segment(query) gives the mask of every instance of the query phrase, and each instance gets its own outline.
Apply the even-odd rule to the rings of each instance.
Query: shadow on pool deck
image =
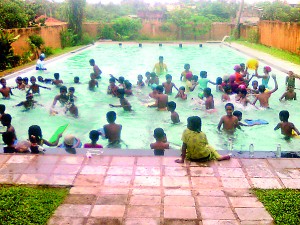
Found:
[[[70,194],[63,203],[55,212],[48,224],[168,224],[199,224],[203,225],[214,224],[273,224],[273,220],[263,206],[251,192],[250,188],[300,188],[300,159],[241,159],[233,158],[227,161],[214,161],[203,163],[192,163],[178,164],[174,162],[177,157],[137,156],[93,156],[89,159],[83,155],[24,155],[2,154],[0,158],[0,183],[40,185],[58,185],[71,186]]]

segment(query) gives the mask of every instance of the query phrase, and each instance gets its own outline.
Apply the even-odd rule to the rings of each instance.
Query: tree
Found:
[[[24,5],[22,8],[20,1],[16,0],[0,0],[0,16],[1,14],[0,21],[0,28],[6,29],[17,28],[27,27],[29,20],[28,16],[24,10]]]
[[[0,30],[0,71],[10,68],[14,66],[19,63],[20,58],[16,57],[14,54],[13,48],[12,48],[11,44],[18,39],[20,35],[14,37],[14,35],[9,33],[5,33],[4,31]]]
[[[123,17],[124,18],[119,18],[113,21],[113,23],[112,27],[114,30],[117,38],[121,40],[132,40],[136,38],[139,34],[139,30],[142,28],[142,24],[140,20]]]
[[[69,29],[70,29],[77,35],[78,39],[79,40],[76,40],[77,43],[81,40],[83,32],[82,31],[82,24],[84,16],[84,9],[86,4],[86,0],[69,0],[68,3],[68,23]]]
[[[175,10],[170,12],[168,15],[169,20],[172,22],[176,25],[178,29],[177,31],[178,39],[182,39],[183,35],[182,34],[183,29],[189,26],[188,23],[189,22],[191,21],[191,11],[187,9],[182,9],[178,10]]]

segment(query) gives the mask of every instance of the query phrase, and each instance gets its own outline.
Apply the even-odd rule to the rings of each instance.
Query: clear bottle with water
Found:
[[[254,145],[252,142],[249,146],[249,154],[250,158],[253,158],[254,156]]]
[[[281,144],[277,144],[276,155],[277,158],[280,158],[281,156]]]
[[[232,155],[233,147],[233,142],[232,138],[229,138],[228,141],[228,147],[229,155]]]

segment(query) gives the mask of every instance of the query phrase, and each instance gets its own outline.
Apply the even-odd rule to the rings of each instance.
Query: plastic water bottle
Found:
[[[254,156],[254,146],[252,142],[249,146],[249,154],[250,158],[253,158]]]
[[[86,157],[89,158],[93,157],[92,156],[91,152],[89,151],[86,152]]]
[[[233,143],[232,138],[229,138],[228,141],[228,150],[230,155],[232,155],[233,147]]]
[[[276,155],[277,158],[280,158],[281,156],[281,145],[279,144],[277,144]]]

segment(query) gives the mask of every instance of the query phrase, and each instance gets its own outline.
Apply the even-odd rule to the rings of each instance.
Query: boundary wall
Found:
[[[274,21],[261,21],[256,25],[243,25],[241,28],[241,37],[245,39],[249,38],[250,34],[254,31],[259,34],[259,43],[264,45],[281,49],[298,54],[300,53],[300,24],[294,23],[286,23]],[[192,40],[204,41],[208,40],[213,41],[221,41],[225,35],[231,35],[235,25],[228,23],[213,23],[209,33],[201,36],[194,37],[190,35],[186,34],[184,30],[182,31],[183,37],[178,37],[177,27],[174,25],[170,25],[168,31],[163,31],[162,27],[164,23],[160,21],[144,21],[143,26],[140,32],[142,36],[148,37],[155,40]],[[7,32],[12,33],[16,36],[20,34],[20,38],[12,44],[15,54],[21,55],[25,52],[29,50],[29,46],[27,40],[30,35],[37,34],[41,36],[45,41],[45,45],[54,48],[61,48],[60,31],[67,29],[67,24],[59,24],[61,25],[56,25],[41,27],[25,28],[4,30]],[[83,32],[88,33],[91,37],[96,38],[98,33],[99,25],[98,23],[83,23]]]

